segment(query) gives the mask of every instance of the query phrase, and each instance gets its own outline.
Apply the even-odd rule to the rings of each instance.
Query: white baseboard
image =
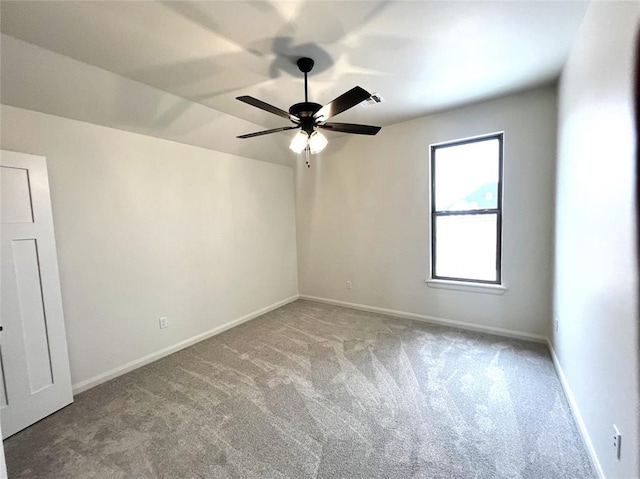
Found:
[[[606,479],[605,475],[585,424],[581,413],[560,363],[553,347],[551,340],[547,340],[547,344],[551,355],[552,360],[574,418],[593,465],[600,479]]]
[[[358,310],[376,313],[385,314],[389,316],[425,322],[495,335],[547,344],[549,339],[545,336],[501,328],[460,321],[441,318],[425,315],[360,304],[300,294],[298,298],[302,299],[345,307]]]
[[[74,395],[82,392],[131,371],[162,358],[227,330],[297,300],[299,295],[294,296],[272,304],[236,319],[229,321],[224,324],[187,339],[168,347],[132,361],[106,372],[75,384],[72,387]]]

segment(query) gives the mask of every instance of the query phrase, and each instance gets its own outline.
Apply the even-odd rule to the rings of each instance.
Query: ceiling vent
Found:
[[[385,101],[378,93],[372,93],[371,96],[361,103],[362,107],[368,107],[369,105],[373,105],[379,103],[381,103]]]

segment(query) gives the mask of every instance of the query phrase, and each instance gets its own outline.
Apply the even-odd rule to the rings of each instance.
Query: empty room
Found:
[[[0,406],[0,478],[255,478],[282,479],[389,478],[640,478],[640,353],[638,266],[636,76],[640,1],[12,1],[0,0],[0,221],[1,225]]]

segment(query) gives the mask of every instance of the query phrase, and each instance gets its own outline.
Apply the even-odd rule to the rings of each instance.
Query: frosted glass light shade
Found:
[[[312,154],[316,154],[320,152],[327,146],[328,142],[325,136],[320,133],[320,132],[316,130],[309,137],[308,144],[309,142],[310,151]]]
[[[293,138],[290,144],[289,148],[294,152],[298,154],[302,152],[306,148],[307,144],[309,138],[306,132],[299,130]]]

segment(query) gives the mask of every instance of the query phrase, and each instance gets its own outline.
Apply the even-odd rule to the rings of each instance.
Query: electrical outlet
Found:
[[[621,442],[622,438],[620,433],[616,425],[614,423],[613,428],[613,444],[616,456],[616,457],[619,461],[621,457]]]
[[[159,327],[160,329],[164,329],[168,327],[168,321],[167,317],[160,317],[159,320]]]
[[[352,283],[349,279],[347,282],[346,280],[346,288],[348,289],[352,289]]]

